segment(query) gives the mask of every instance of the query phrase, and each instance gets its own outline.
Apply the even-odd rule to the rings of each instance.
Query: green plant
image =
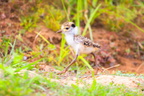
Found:
[[[101,8],[99,12],[101,12],[101,14],[98,19],[102,20],[103,25],[107,27],[106,28],[110,29],[110,30],[118,32],[124,29],[125,29],[126,26],[128,30],[128,26],[130,26],[131,25],[136,27],[142,31],[143,31],[137,24],[133,23],[134,20],[137,16],[138,9],[136,8],[139,8],[135,6],[135,4],[134,0],[129,0],[131,1],[126,0],[124,1],[120,0],[116,1],[112,0],[104,0],[106,1],[102,2],[103,4],[103,8]],[[141,8],[139,9],[142,9],[142,5]],[[140,1],[139,2],[140,4]]]
[[[25,27],[23,28],[27,31],[30,31],[30,29],[37,27],[38,17],[32,16],[23,16],[22,18],[21,16],[20,22],[21,20],[21,24],[19,24],[23,27]]]
[[[67,57],[69,53],[69,49],[68,48],[70,47],[66,47],[65,49],[65,44],[66,42],[63,34],[62,37],[60,48],[60,53],[58,57],[58,62],[57,62],[59,66],[61,66],[59,65],[63,62],[62,61],[66,59],[66,55]]]
[[[44,9],[40,9],[40,10],[44,10],[46,12],[42,14],[45,14],[45,16],[43,20],[43,21],[47,27],[53,30],[53,31],[57,31],[60,27],[60,23],[63,19],[64,21],[65,15],[62,13],[64,12],[58,9],[53,8],[55,7],[49,6],[45,6],[45,8]]]
[[[98,84],[94,79],[92,83],[93,84],[88,84],[87,86],[87,84],[83,87],[79,87],[78,85],[74,84],[71,85],[71,87],[64,87],[63,89],[59,89],[63,92],[60,92],[60,95],[64,95],[68,94],[74,96],[72,95],[77,96],[94,96],[98,95],[103,96],[114,96],[114,95],[118,96],[121,95],[119,96],[123,95],[130,96],[136,95],[137,96],[141,96],[144,94],[142,93],[141,92],[137,90],[138,91],[132,91],[124,86],[122,85],[118,85],[110,84],[106,86],[104,86],[100,84]]]
[[[29,15],[23,16],[22,16],[20,20],[21,22],[21,24],[19,25],[23,26],[26,31],[31,31],[32,29],[37,27],[38,25],[43,23],[44,25],[54,31],[57,31],[60,27],[60,22],[65,19],[65,15],[64,15],[62,10],[56,9],[55,7],[48,5],[43,5],[43,3],[38,4],[37,2],[34,7],[31,8],[31,11],[33,8],[33,12],[29,13],[27,14]]]
[[[96,3],[99,1],[97,0],[92,0],[94,1],[86,0],[85,1],[81,0],[73,1],[75,0],[69,0],[69,2],[67,2],[68,6],[68,9],[66,10],[66,8],[63,9],[65,9],[67,13],[68,14],[70,14],[67,16],[71,16],[72,14],[73,18],[74,19],[71,19],[75,21],[77,26],[79,27],[80,26],[80,22],[83,21],[84,21],[86,25],[83,32],[83,35],[86,35],[86,31],[89,30],[90,37],[93,41],[92,28],[91,30],[91,25],[94,21],[100,14],[98,11],[101,5],[101,4]],[[70,12],[67,11],[69,9]],[[77,7],[72,7],[75,6]]]
[[[49,80],[35,73],[35,75],[33,72],[33,74],[27,70],[24,72],[19,70],[18,73],[16,69],[11,67],[12,66],[8,66],[6,67],[1,64],[0,65],[0,76],[4,76],[2,77],[0,77],[1,78],[0,81],[0,95],[5,96],[5,95],[16,96],[16,95],[19,96],[23,96],[30,95],[28,96],[35,95],[33,96],[40,94],[45,96],[43,92],[47,90],[45,87],[50,88],[52,89],[57,87],[59,85],[56,83],[52,82]],[[35,77],[29,77],[29,75],[33,75]],[[40,92],[36,92],[37,89]]]
[[[122,76],[131,77],[143,78],[144,80],[144,75],[142,74],[138,75],[135,73],[122,73],[121,71],[117,71],[114,75]]]
[[[136,2],[133,0],[124,0],[126,1],[118,0],[105,0],[101,1],[95,0],[84,0],[86,1],[78,0],[70,0],[67,2],[65,2],[62,0],[63,3],[65,3],[64,9],[68,17],[72,16],[74,18],[71,20],[75,20],[77,26],[80,26],[80,21],[84,21],[86,25],[84,29],[83,34],[84,35],[85,35],[88,28],[90,36],[91,40],[92,38],[92,34],[91,25],[95,23],[95,19],[99,20],[103,25],[104,27],[113,31],[119,32],[120,30],[124,30],[126,27],[131,25],[134,26],[143,32],[143,30],[136,24],[140,24],[140,22],[134,23],[134,20],[138,19],[138,15],[140,18],[143,17],[143,12],[140,11],[144,9],[142,1],[138,1]],[[129,29],[131,29],[130,27]]]

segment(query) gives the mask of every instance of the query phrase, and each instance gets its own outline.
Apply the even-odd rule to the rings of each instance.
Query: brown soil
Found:
[[[138,47],[140,47],[138,43],[143,42],[144,40],[143,35],[144,37],[144,33],[139,31],[140,30],[135,29],[134,31],[130,33],[122,32],[117,33],[115,32],[110,32],[100,28],[101,29],[93,29],[94,31],[93,35],[94,37],[94,41],[100,42],[104,48],[103,49],[107,51],[108,55],[109,54],[116,60],[115,65],[118,64],[120,64],[120,66],[116,68],[113,69],[117,70],[121,70],[125,72],[133,72],[141,74],[139,73],[144,73],[144,69],[143,71],[144,66],[143,62],[144,52],[143,48],[141,48]],[[125,51],[128,49],[132,50],[128,53]],[[128,36],[124,36],[127,34],[129,34]],[[139,52],[136,52],[136,50],[139,50]],[[139,49],[138,49],[136,48],[140,48]]]
[[[143,88],[142,84],[144,84],[144,79],[132,77],[117,76],[107,75],[98,75],[100,76],[96,76],[95,78],[98,84],[99,83],[103,85],[108,85],[112,83],[116,85],[122,85],[122,84],[126,86],[126,87],[133,88],[138,88],[142,89]],[[93,80],[93,78],[91,77],[87,77],[77,78],[74,76],[66,76],[62,78],[57,80],[56,79],[52,79],[50,80],[55,81],[63,85],[68,85],[70,86],[72,84],[77,84],[79,79],[80,80],[82,79],[84,82],[79,82],[78,86],[79,85],[80,87],[84,86],[84,85],[85,81],[87,84],[92,84]],[[138,85],[141,84],[141,86]]]
[[[136,77],[127,77],[123,76],[107,75],[109,74],[105,75],[102,75],[102,74],[94,76],[94,78],[93,79],[91,75],[92,74],[85,74],[79,77],[76,77],[76,74],[71,72],[68,72],[62,75],[56,75],[58,76],[57,80],[56,78],[47,78],[51,80],[51,81],[58,82],[60,84],[65,86],[66,85],[71,86],[71,84],[77,84],[81,87],[83,87],[85,83],[86,84],[92,84],[93,80],[95,78],[97,83],[99,83],[103,85],[115,84],[116,85],[124,85],[129,88],[136,88],[140,89],[140,90],[144,88],[144,79]],[[38,72],[32,71],[30,71],[28,72],[30,77],[40,76],[39,75],[38,73],[41,73],[41,72],[44,74],[47,75],[51,72],[56,72],[57,74],[58,70],[56,70],[52,67],[47,65],[47,66],[44,67],[45,71],[43,71],[36,73]],[[22,70],[18,73],[22,74],[28,71],[29,70]],[[0,76],[2,75],[1,73]],[[45,73],[46,72],[48,73]]]

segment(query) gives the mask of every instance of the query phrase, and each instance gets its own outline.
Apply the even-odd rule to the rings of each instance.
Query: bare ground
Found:
[[[57,78],[47,78],[50,79],[52,81],[57,82],[62,85],[64,86],[66,85],[71,86],[71,84],[76,84],[77,86],[77,84],[81,87],[82,87],[86,84],[92,84],[93,80],[95,79],[97,83],[99,83],[103,85],[107,85],[111,84],[118,85],[123,85],[127,87],[132,89],[136,88],[142,90],[144,89],[144,79],[143,79],[139,77],[135,77],[137,76],[133,77],[119,76],[108,74],[98,73],[98,75],[95,75],[93,78],[92,75],[89,73],[85,74],[78,77],[75,73],[71,72],[67,72],[64,74],[60,75],[56,75]],[[45,68],[41,71],[40,72],[30,71],[28,72],[30,77],[32,77],[39,76],[39,72],[41,74],[46,74],[44,75],[48,77],[49,73],[53,72],[55,73],[59,72],[59,71],[50,66],[45,66]],[[25,72],[27,72],[27,70],[22,70],[22,71],[18,73],[23,74]]]

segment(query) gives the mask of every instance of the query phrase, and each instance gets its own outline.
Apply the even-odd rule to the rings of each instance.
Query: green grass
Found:
[[[76,85],[72,85],[71,87],[65,88],[64,87],[64,92],[66,93],[62,94],[64,93],[61,94],[64,95],[69,94],[67,95],[71,96],[134,96],[132,95],[139,96],[137,95],[141,96],[143,95],[142,93],[138,93],[138,90],[137,92],[133,92],[128,89],[127,89],[123,86],[119,86],[111,85],[105,86],[98,84],[94,81],[92,84],[88,85],[87,86],[89,87],[84,86],[86,87],[79,87]]]
[[[70,86],[66,85],[62,85],[58,83],[54,82],[50,81],[52,80],[44,76],[39,74],[34,74],[34,76],[33,77],[29,77],[30,71],[28,70],[22,73],[23,72],[15,72],[16,69],[9,66],[10,67],[6,67],[2,65],[0,65],[1,72],[0,75],[0,96],[8,96],[6,95],[13,96],[45,96],[49,94],[49,95],[58,96],[62,96],[66,95],[73,96],[97,96],[95,95],[102,96],[142,96],[143,94],[143,93],[136,89],[133,92],[132,90],[127,88],[123,85],[118,85],[110,84],[106,86],[96,83],[96,82],[95,78],[92,83],[93,84],[85,84],[83,85],[85,86],[81,87],[77,84],[73,84]]]
[[[135,0],[101,0],[103,1],[95,0],[74,0],[69,0],[68,2],[64,2],[66,3],[64,9],[67,13],[69,17],[74,17],[71,19],[75,21],[77,26],[80,26],[80,22],[82,21],[85,23],[85,27],[83,33],[83,35],[85,35],[89,33],[91,40],[93,36],[92,34],[91,25],[92,25],[98,22],[94,21],[97,19],[104,27],[105,28],[112,31],[119,32],[127,28],[127,30],[131,30],[131,27],[129,26],[134,26],[132,27],[137,28],[141,31],[144,32],[144,30],[140,27],[142,23],[143,22],[136,22],[140,20],[138,18],[142,19],[143,18],[143,14],[142,10],[144,9],[144,5],[143,1],[139,0],[140,1],[135,2]],[[67,10],[66,8],[67,6]],[[69,11],[71,12],[68,12]]]
[[[137,75],[136,73],[123,73],[120,71],[118,71],[114,74],[113,75],[121,76],[132,77],[140,78],[144,79],[144,74]]]

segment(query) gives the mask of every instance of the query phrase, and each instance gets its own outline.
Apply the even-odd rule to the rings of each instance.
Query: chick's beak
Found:
[[[60,30],[55,33],[61,33],[63,31],[61,30]]]

